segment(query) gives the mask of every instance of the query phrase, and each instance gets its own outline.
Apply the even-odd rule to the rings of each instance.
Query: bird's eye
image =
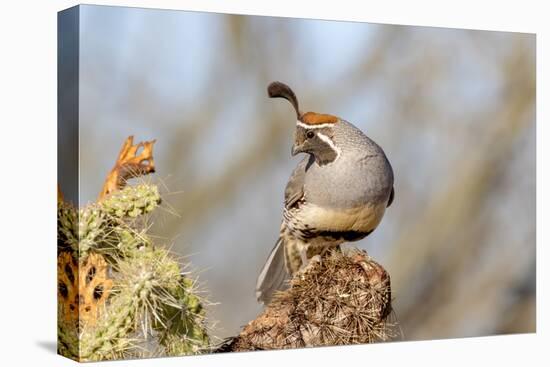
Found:
[[[314,132],[310,131],[309,130],[306,134],[306,136],[308,139],[312,139],[315,135]]]

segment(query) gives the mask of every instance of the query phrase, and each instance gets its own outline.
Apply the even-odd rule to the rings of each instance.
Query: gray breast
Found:
[[[304,192],[306,201],[323,207],[342,208],[352,208],[369,204],[387,203],[393,184],[393,172],[390,164],[381,148],[352,125],[348,125],[343,128],[350,130],[335,136],[335,141],[341,149],[341,154],[339,158],[330,164],[321,166],[314,164],[307,170],[304,180]]]

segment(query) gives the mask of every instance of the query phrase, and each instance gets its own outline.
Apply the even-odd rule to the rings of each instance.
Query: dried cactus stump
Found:
[[[395,325],[387,321],[391,310],[391,292],[389,275],[382,266],[377,263],[364,252],[356,249],[347,253],[333,252],[295,276],[291,281],[289,289],[278,293],[260,316],[246,325],[240,334],[216,350],[220,352],[294,348],[317,346],[357,344],[389,340],[394,336]]]

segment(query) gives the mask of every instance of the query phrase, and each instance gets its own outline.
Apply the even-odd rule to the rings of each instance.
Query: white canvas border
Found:
[[[55,251],[56,153],[56,11],[75,5],[74,1],[15,1],[2,3],[0,27],[2,42],[1,72],[2,88],[1,128],[3,161],[2,180],[2,246],[0,270],[4,284],[1,308],[2,323],[0,360],[6,365],[64,366],[75,363],[55,355],[56,312]],[[250,14],[388,23],[537,33],[537,334],[416,342],[394,343],[362,346],[321,348],[280,352],[245,353],[119,362],[106,362],[102,365],[171,366],[198,366],[339,365],[349,363],[365,365],[482,365],[524,365],[548,355],[549,335],[548,315],[543,311],[550,309],[548,299],[548,272],[544,263],[548,258],[548,219],[548,162],[548,144],[543,144],[543,139],[548,140],[548,110],[544,103],[550,102],[548,72],[550,35],[544,2],[528,1],[378,1],[370,3],[345,0],[323,4],[315,2],[281,0],[265,2],[250,0],[217,1],[213,0],[175,1],[162,0],[120,1],[93,1],[98,4]],[[28,261],[20,263],[23,253]]]

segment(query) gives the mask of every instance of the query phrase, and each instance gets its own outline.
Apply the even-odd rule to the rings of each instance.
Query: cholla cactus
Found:
[[[147,234],[147,218],[158,206],[161,200],[157,187],[148,184],[105,190],[106,194],[98,201],[78,210],[60,200],[58,207],[58,353],[78,361],[88,361],[149,356],[195,354],[207,349],[209,342],[206,330],[204,310],[193,280],[183,271],[177,259],[164,248],[155,246]],[[127,152],[135,154],[134,147],[130,138],[125,144],[115,167],[125,168],[120,156],[136,165],[140,161]],[[152,142],[149,146],[148,154],[152,154]],[[110,177],[107,181],[117,182]]]

